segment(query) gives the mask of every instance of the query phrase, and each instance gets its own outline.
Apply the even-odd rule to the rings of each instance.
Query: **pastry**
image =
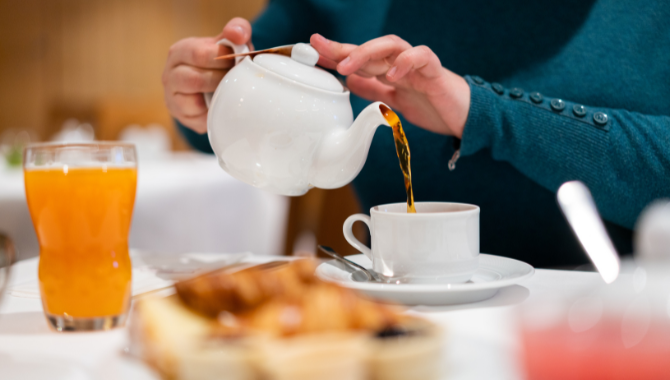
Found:
[[[167,379],[181,380],[238,379],[260,380],[341,379],[359,380],[434,379],[438,377],[442,338],[440,330],[430,322],[401,313],[393,306],[378,303],[364,297],[352,290],[319,280],[314,274],[315,263],[309,259],[250,267],[232,273],[227,270],[216,271],[177,283],[175,295],[168,297],[151,297],[137,301],[131,321],[132,351]]]

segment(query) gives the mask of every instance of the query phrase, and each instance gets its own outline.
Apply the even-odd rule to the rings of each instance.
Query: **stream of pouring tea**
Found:
[[[407,195],[407,213],[416,213],[414,202],[411,174],[411,167],[410,162],[411,158],[409,146],[404,131],[402,127],[401,122],[396,113],[384,105],[380,105],[380,109],[387,122],[391,125],[393,132],[397,156],[398,156],[400,167],[402,171]]]

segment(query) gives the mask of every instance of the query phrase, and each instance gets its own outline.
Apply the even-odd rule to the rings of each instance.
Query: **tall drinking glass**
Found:
[[[131,292],[131,263],[128,250],[128,240],[137,182],[137,157],[134,145],[115,142],[95,142],[64,144],[31,144],[24,149],[24,178],[28,205],[40,246],[39,281],[44,313],[51,327],[58,331],[79,331],[104,330],[123,325],[129,308]]]

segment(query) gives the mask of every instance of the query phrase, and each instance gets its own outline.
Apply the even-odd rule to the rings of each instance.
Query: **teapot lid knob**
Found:
[[[319,58],[319,54],[311,45],[303,43],[298,43],[291,49],[291,58],[296,61],[309,66],[315,66]]]

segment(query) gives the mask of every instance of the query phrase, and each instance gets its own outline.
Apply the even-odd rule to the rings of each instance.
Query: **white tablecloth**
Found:
[[[523,378],[516,356],[518,344],[514,320],[515,306],[546,295],[572,291],[576,288],[589,287],[603,282],[597,273],[540,270],[531,278],[517,285],[504,288],[491,299],[473,304],[443,307],[416,307],[408,311],[431,319],[445,328],[444,379],[455,380],[514,380]],[[66,334],[50,332],[43,317],[40,300],[32,298],[19,298],[6,295],[0,309],[0,378],[43,379],[123,379],[154,380],[158,378],[143,365],[123,354],[127,341],[127,329],[119,329],[107,332]],[[15,265],[11,282],[15,284],[24,282],[36,277],[37,260],[31,259]]]
[[[139,162],[137,193],[129,245],[134,248],[164,252],[250,252],[266,255],[282,254],[288,206],[288,198],[265,192],[236,180],[220,169],[214,157],[195,153],[182,153],[151,161]],[[26,203],[22,171],[4,167],[0,162],[0,230],[9,235],[16,243],[20,260],[38,255],[38,245]]]

